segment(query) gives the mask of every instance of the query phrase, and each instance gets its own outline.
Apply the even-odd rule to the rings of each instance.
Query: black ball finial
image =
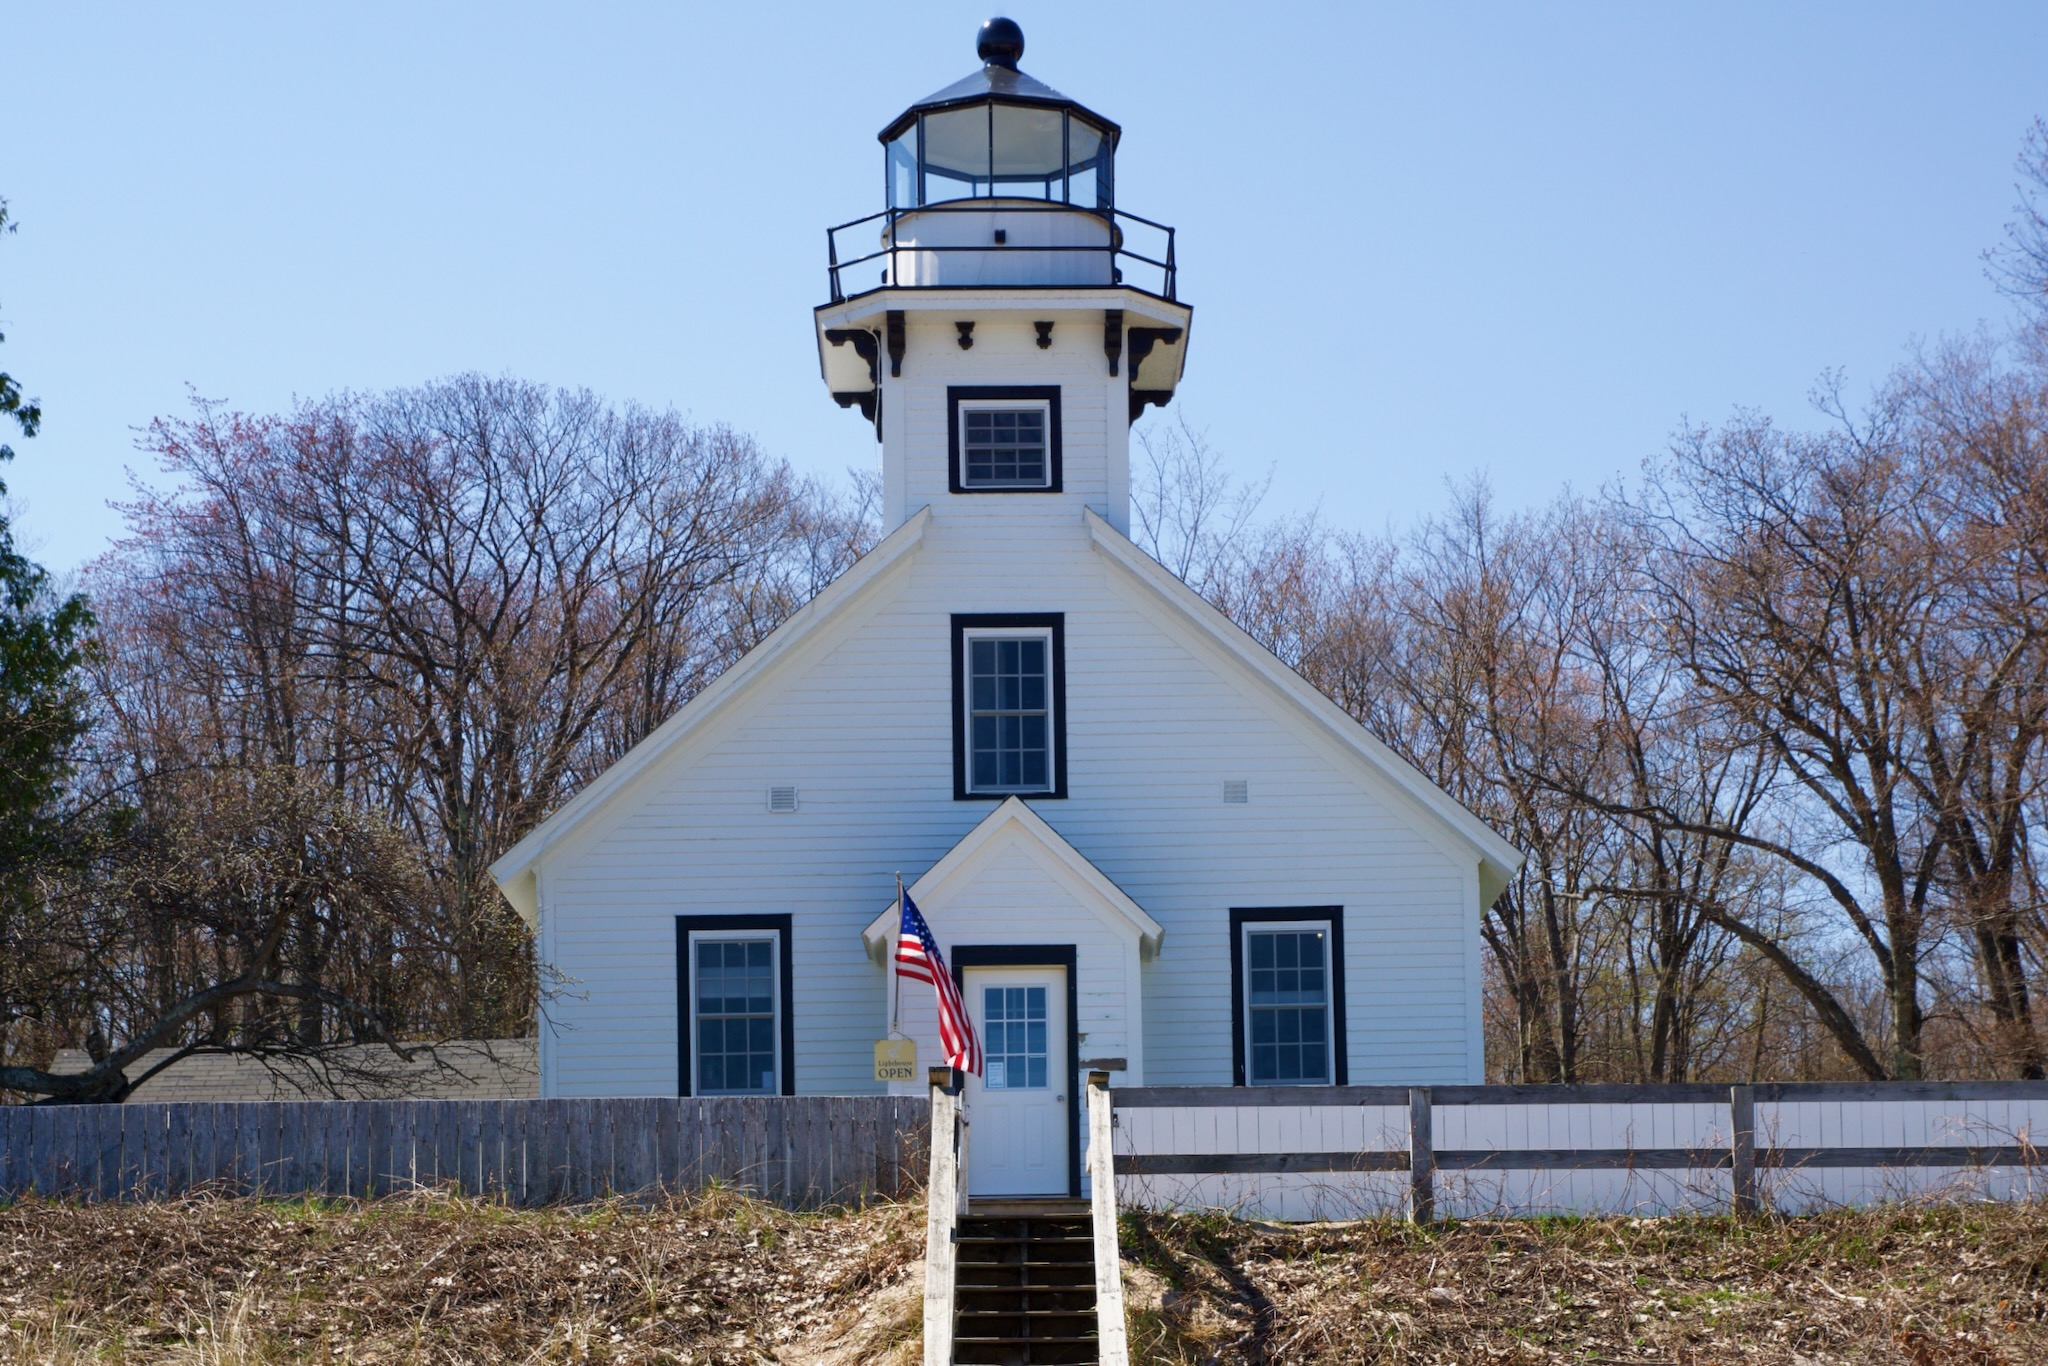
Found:
[[[1020,26],[1012,20],[1004,17],[993,17],[984,22],[979,31],[976,53],[988,64],[1015,70],[1024,50],[1024,37]]]

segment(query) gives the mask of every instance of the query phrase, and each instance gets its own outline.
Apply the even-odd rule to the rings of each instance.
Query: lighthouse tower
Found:
[[[1129,427],[1147,404],[1168,404],[1182,375],[1192,311],[1177,299],[1173,230],[1117,207],[1114,170],[1121,130],[1116,124],[1021,71],[1022,29],[998,17],[980,27],[980,69],[906,109],[883,129],[886,207],[828,231],[830,301],[815,310],[821,372],[833,399],[872,422],[883,449],[883,518],[891,529],[928,505],[941,523],[1045,521],[1079,529],[1080,506],[1129,531]]]

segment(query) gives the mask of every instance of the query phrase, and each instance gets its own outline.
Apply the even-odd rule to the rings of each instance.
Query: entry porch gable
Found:
[[[1116,1071],[1121,1085],[1143,1085],[1141,964],[1157,954],[1163,933],[1160,925],[1023,801],[1012,796],[1001,804],[908,888],[952,966],[959,964],[958,948],[1070,946],[1074,959],[1076,1058],[1083,1071],[1099,1066]],[[886,1020],[901,989],[897,1028],[917,1042],[920,1064],[941,1065],[935,1005],[930,988],[888,972],[882,1009]],[[864,929],[863,944],[876,963],[888,966],[900,926],[894,899]],[[915,1084],[891,1089],[918,1095]]]

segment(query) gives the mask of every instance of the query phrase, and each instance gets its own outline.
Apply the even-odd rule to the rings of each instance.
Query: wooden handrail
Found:
[[[1091,1183],[1091,1208],[1095,1274],[1098,1356],[1101,1366],[1128,1366],[1130,1358],[1122,1283],[1113,1152],[1113,1110],[1107,1071],[1098,1070],[1088,1073],[1088,1171]]]
[[[924,1311],[924,1361],[927,1366],[952,1366],[956,1308],[957,1264],[957,1229],[965,1211],[964,1122],[961,1112],[959,1077],[951,1068],[933,1068],[928,1071],[931,1104],[930,1175],[927,1191],[927,1257]]]

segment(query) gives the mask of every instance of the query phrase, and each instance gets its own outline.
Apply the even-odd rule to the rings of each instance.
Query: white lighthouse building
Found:
[[[1482,1079],[1480,915],[1519,863],[1517,852],[1128,540],[1130,425],[1180,386],[1192,331],[1192,310],[1177,297],[1173,231],[1128,213],[1115,199],[1120,127],[1022,72],[1017,26],[999,19],[982,28],[979,70],[898,114],[884,129],[885,207],[831,232],[830,299],[815,311],[820,366],[831,398],[873,425],[882,446],[885,537],[874,551],[501,859],[493,870],[508,899],[537,928],[540,958],[562,983],[541,1024],[542,1091],[549,1095],[875,1093],[873,1044],[895,1025],[917,1042],[919,1067],[942,1061],[931,989],[891,990],[897,873],[932,926],[986,1047],[986,1074],[968,1082],[975,1194],[1077,1194],[1081,1182],[1078,1079],[1097,1067],[1125,1086],[1476,1082]]]

